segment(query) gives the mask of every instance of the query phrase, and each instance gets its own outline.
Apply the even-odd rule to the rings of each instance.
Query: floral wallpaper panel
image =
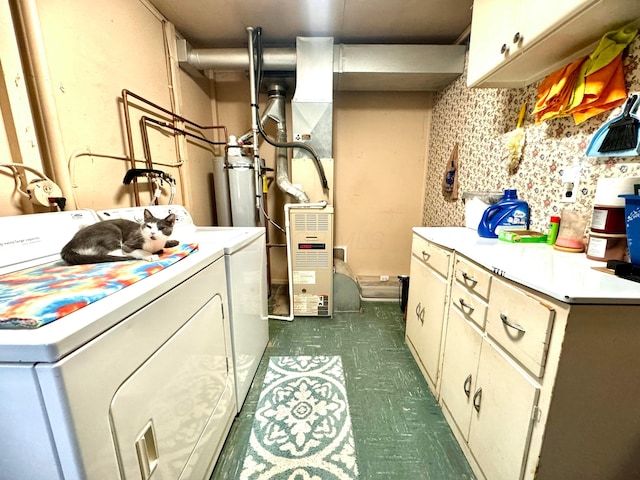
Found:
[[[501,191],[508,188],[517,190],[518,198],[528,201],[531,212],[531,229],[546,232],[550,215],[557,215],[566,207],[578,210],[590,221],[597,178],[640,176],[640,157],[613,157],[591,158],[586,156],[586,149],[594,133],[608,120],[621,114],[622,107],[600,114],[577,126],[571,117],[554,119],[535,126],[532,111],[537,99],[538,82],[522,89],[466,88],[466,70],[455,82],[434,95],[431,138],[429,148],[423,219],[424,226],[461,226],[465,225],[462,193],[472,191]],[[516,126],[519,112],[523,101],[527,104],[523,125],[525,136],[522,160],[515,174],[509,174],[506,144]],[[627,92],[640,92],[640,35],[628,47],[623,60]],[[458,201],[446,201],[442,194],[442,180],[447,162],[457,141],[459,145],[458,159],[459,191]],[[561,202],[563,167],[580,164],[581,175],[575,204]]]

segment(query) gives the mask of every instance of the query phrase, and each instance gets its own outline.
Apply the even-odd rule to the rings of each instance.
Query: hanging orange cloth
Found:
[[[537,124],[550,119],[566,115],[565,109],[569,103],[581,67],[588,57],[585,56],[554,72],[547,76],[541,83],[538,89],[538,99],[533,110],[535,117],[535,123]]]
[[[567,109],[569,114],[573,114],[575,123],[579,124],[595,115],[614,108],[624,102],[627,96],[624,75],[622,67],[622,55],[625,48],[633,41],[637,34],[637,29],[626,27],[609,32],[603,36],[597,47],[583,64]]]
[[[603,36],[597,48],[589,56],[581,58],[547,76],[541,83],[538,89],[538,100],[533,111],[536,123],[572,114],[577,125],[598,114],[611,109],[623,103],[627,96],[624,75],[622,67],[622,57],[624,49],[632,42],[637,33],[637,29],[625,27],[608,33]]]
[[[567,113],[573,115],[574,120],[576,125],[581,123],[598,114],[607,111],[616,107],[624,102],[627,96],[622,61],[622,53],[620,53],[612,62],[599,70],[585,77],[584,88],[581,103],[574,107],[569,109]]]

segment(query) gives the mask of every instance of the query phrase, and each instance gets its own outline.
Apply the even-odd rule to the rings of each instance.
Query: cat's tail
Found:
[[[91,264],[133,260],[129,257],[112,255],[103,255],[81,254],[72,250],[63,250],[61,253],[61,258],[67,263],[72,265]]]

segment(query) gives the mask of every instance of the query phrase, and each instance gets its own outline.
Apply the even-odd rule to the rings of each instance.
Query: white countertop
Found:
[[[480,237],[475,230],[462,227],[414,227],[413,231],[420,236],[444,247],[456,251],[493,272],[501,276],[566,303],[577,304],[640,304],[640,283],[627,280],[593,269],[593,267],[605,267],[606,263],[587,259],[585,253],[575,253],[561,252],[546,244],[532,244],[512,243]]]

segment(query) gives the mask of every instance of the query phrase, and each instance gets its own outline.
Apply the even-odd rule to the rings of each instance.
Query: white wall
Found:
[[[36,0],[40,34],[43,41],[48,80],[56,114],[54,123],[60,134],[60,144],[73,186],[71,196],[75,197],[78,208],[104,209],[135,204],[132,187],[123,185],[122,181],[126,172],[131,166],[127,158],[129,151],[125,128],[122,91],[126,89],[156,105],[184,116],[193,115],[199,125],[212,125],[212,112],[208,81],[204,78],[196,81],[179,72],[175,57],[168,58],[175,45],[175,31],[145,0],[113,0],[98,3],[75,0]],[[149,128],[150,150],[154,168],[163,170],[179,180],[176,203],[190,203],[208,194],[206,180],[210,170],[208,162],[209,152],[195,141],[188,142],[181,135],[177,139],[169,129]],[[139,118],[144,115],[160,120],[172,120],[159,110],[130,96],[130,111],[136,168],[145,167],[140,131]],[[197,222],[209,224],[213,221],[213,204],[208,200],[196,202],[193,212]],[[149,204],[151,197],[146,181],[141,180],[140,204]],[[2,52],[2,59],[16,54],[15,47]],[[169,198],[168,184],[159,203],[167,203]],[[47,170],[47,153],[42,156],[42,169]],[[0,194],[9,194],[3,182]],[[196,190],[183,193],[192,183]],[[22,104],[21,109],[28,113],[28,105]],[[176,166],[177,162],[185,163],[180,167]]]
[[[80,0],[12,0],[36,2],[44,45],[50,91],[54,102],[62,147],[78,208],[100,209],[134,205],[132,187],[121,185],[124,174],[130,166],[126,158],[129,152],[124,129],[122,90],[126,89],[167,109],[171,109],[201,125],[221,124],[227,127],[230,134],[242,134],[250,128],[249,85],[245,72],[216,76],[211,82],[204,78],[192,78],[177,68],[175,57],[167,58],[174,46],[174,29],[144,0],[113,0],[97,3]],[[411,227],[420,223],[431,105],[431,93],[368,93],[336,92],[334,104],[335,207],[335,244],[347,247],[348,261],[357,275],[389,275],[408,274],[409,267]],[[179,180],[176,202],[187,204],[199,225],[211,224],[214,220],[211,156],[222,151],[194,140],[176,139],[165,129],[150,129],[150,144],[154,167],[165,170]],[[158,111],[132,98],[130,108],[136,166],[144,167],[139,121],[141,114],[162,118]],[[283,205],[290,200],[273,185],[269,193],[269,212],[280,225],[284,224]],[[286,267],[283,249],[275,247],[272,251],[273,281],[286,281]],[[274,148],[263,142],[260,152],[270,167],[276,165]],[[0,195],[10,197],[14,180],[3,175],[0,179]],[[284,237],[274,228],[270,228],[271,243],[284,243]],[[2,49],[2,65],[9,55],[17,59],[16,47]],[[149,203],[150,195],[142,183],[140,199],[142,204]],[[19,204],[0,214],[27,213]],[[168,202],[168,190],[159,203]],[[185,163],[180,167],[172,166],[179,160]],[[28,112],[28,105],[21,105],[22,112]],[[5,140],[0,149],[8,150]],[[47,167],[46,157],[40,168]]]

